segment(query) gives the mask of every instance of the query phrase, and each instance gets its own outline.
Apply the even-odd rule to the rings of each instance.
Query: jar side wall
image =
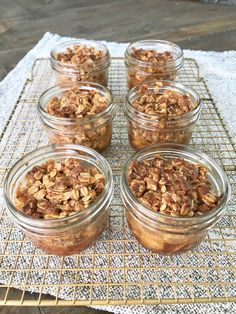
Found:
[[[152,229],[147,225],[143,223],[134,216],[130,210],[126,209],[126,217],[129,227],[131,231],[138,241],[146,248],[154,252],[164,254],[172,254],[181,253],[189,250],[195,247],[200,244],[207,234],[207,230],[196,231],[195,233],[189,234],[173,234],[166,232],[163,230]]]
[[[150,81],[159,81],[163,80],[174,81],[176,80],[178,74],[178,70],[173,69],[167,73],[160,73],[157,71],[152,70],[150,74],[150,68],[143,69],[141,70],[137,67],[129,67],[127,64],[126,68],[127,74],[127,81],[128,89],[131,89],[136,86]]]
[[[65,73],[61,72],[54,68],[53,69],[53,73],[56,79],[57,84],[60,84],[69,82],[73,83],[74,82],[90,82],[99,84],[107,88],[108,84],[109,68],[99,71],[86,72],[84,71],[78,71],[75,73]]]
[[[110,54],[106,46],[98,42],[91,40],[75,40],[69,41],[65,43],[60,44],[54,48],[51,52],[50,57],[51,66],[57,78],[58,82],[75,81],[86,81],[98,83],[104,86],[107,86],[108,80],[108,72],[110,64]],[[86,66],[82,64],[63,63],[57,59],[57,55],[66,51],[67,48],[73,48],[74,45],[83,45],[88,47],[92,47],[99,50],[103,51],[104,54],[102,58],[98,60],[94,60],[91,67]]]
[[[93,127],[93,125],[89,125],[89,127],[79,126],[69,127],[71,126],[63,126],[58,130],[56,125],[54,129],[42,122],[48,136],[49,142],[52,144],[64,144],[62,143],[79,144],[91,148],[99,152],[105,151],[110,145],[112,137],[112,121],[108,121],[100,126]]]
[[[38,234],[34,233],[24,230],[26,237],[36,245],[40,249],[41,249],[49,254],[60,255],[64,256],[71,255],[81,252],[87,248],[92,245],[93,241],[97,239],[102,233],[106,227],[108,218],[108,210],[105,210],[101,215],[97,216],[94,220],[89,222],[78,228],[74,227],[72,230],[62,233],[56,233],[49,235]]]
[[[182,66],[184,61],[183,52],[181,48],[175,44],[170,42],[158,40],[145,40],[136,42],[128,46],[125,53],[125,61],[127,73],[127,80],[128,88],[130,89],[135,86],[150,80],[167,80],[174,81],[176,78]],[[174,59],[163,63],[155,63],[146,61],[142,61],[135,58],[132,54],[133,49],[154,50],[160,52],[165,52],[167,51],[172,53],[173,58]]]
[[[157,126],[156,130],[151,130],[141,126],[138,124],[128,120],[128,136],[130,145],[133,149],[138,150],[151,145],[161,143],[170,143],[189,144],[190,140],[192,136],[195,125],[191,124],[190,126],[185,128],[184,130],[175,128],[171,129],[161,129]]]
[[[102,86],[97,84],[86,82],[88,83],[79,83],[75,82],[71,86],[70,83],[55,86],[44,93],[40,98],[38,106],[39,117],[47,133],[50,143],[55,144],[62,143],[71,143],[80,144],[94,149],[99,152],[104,152],[110,144],[112,136],[112,122],[116,112],[116,108],[112,101],[112,96],[109,90]],[[48,101],[53,97],[62,97],[63,94],[75,86],[83,91],[84,90],[92,90],[100,93],[108,99],[109,103],[108,107],[104,111],[89,117],[83,119],[69,118],[63,118],[51,115],[46,112]]]

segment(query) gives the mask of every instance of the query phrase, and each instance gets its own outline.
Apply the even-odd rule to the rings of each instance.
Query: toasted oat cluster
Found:
[[[155,64],[160,64],[173,60],[173,54],[169,51],[159,52],[156,50],[152,49],[134,48],[133,46],[131,54],[132,57],[141,61],[148,62]]]
[[[201,164],[194,164],[180,158],[172,159],[166,159],[157,154],[154,158],[145,160],[138,162],[134,160],[129,167],[128,178],[129,185],[134,195],[136,196],[140,203],[156,212],[177,217],[189,217],[198,216],[208,212],[215,207],[220,202],[220,197],[214,194],[211,190],[211,184],[208,180],[207,175],[207,169]]]
[[[61,162],[55,162],[54,160],[50,160],[39,166],[35,166],[25,175],[25,182],[20,184],[16,191],[16,208],[26,214],[35,218],[41,218],[45,219],[56,218],[62,218],[83,210],[89,206],[104,189],[105,179],[102,173],[95,167],[84,166],[78,159],[72,158],[68,158]]]
[[[93,90],[82,90],[78,88],[72,88],[64,94],[61,98],[55,97],[51,98],[47,106],[47,112],[52,115],[60,117],[69,118],[76,118],[80,119],[95,115],[105,110],[108,106],[108,100],[103,96],[99,93]]]
[[[168,119],[168,116],[175,116],[184,114],[191,111],[195,109],[196,105],[192,101],[190,97],[186,94],[181,94],[175,91],[170,90],[166,90],[162,93],[160,93],[160,88],[162,84],[157,82],[153,90],[148,90],[147,85],[142,85],[139,90],[140,96],[131,104],[135,109],[146,114],[157,115],[155,114],[161,115],[160,118],[162,121]]]
[[[79,44],[72,46],[72,48],[68,47],[65,52],[57,54],[57,60],[64,63],[69,63],[77,65],[81,65],[84,67],[89,67],[87,68],[95,67],[95,63],[104,57],[105,53],[103,50],[100,50],[94,47],[90,47],[85,45]]]

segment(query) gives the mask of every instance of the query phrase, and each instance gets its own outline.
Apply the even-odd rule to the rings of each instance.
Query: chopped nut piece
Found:
[[[213,206],[211,205],[215,206],[214,205],[217,201],[218,198],[216,198],[218,197],[210,193],[206,193],[208,194],[202,196],[202,198],[203,202],[207,204],[209,206]]]
[[[216,207],[222,197],[213,194],[211,191],[211,184],[208,180],[207,173],[207,169],[201,164],[194,164],[180,158],[174,159],[164,159],[159,155],[155,155],[155,158],[143,160],[139,162],[135,160],[131,162],[128,172],[128,181],[130,188],[133,193],[143,205],[155,211],[175,217],[189,217],[201,215],[201,213],[210,211],[212,208]],[[153,178],[154,174],[158,176],[159,180],[154,180]]]
[[[157,189],[157,183],[151,178],[147,178],[146,181],[147,185],[147,189],[149,190],[156,191]]]
[[[40,166],[40,172],[38,166],[34,168],[26,174],[26,187],[21,184],[19,185],[16,192],[16,205],[17,209],[28,215],[34,217],[47,219],[58,218],[62,218],[75,213],[88,207],[103,190],[105,185],[105,181],[104,177],[97,168],[88,166],[81,164],[79,160],[74,158],[68,158],[61,162],[56,162],[49,160]],[[38,180],[35,182],[35,173]],[[39,176],[39,172],[44,174]]]
[[[137,197],[141,197],[144,193],[146,190],[146,185],[144,181],[134,179],[134,180],[131,181],[131,187],[133,192]]]

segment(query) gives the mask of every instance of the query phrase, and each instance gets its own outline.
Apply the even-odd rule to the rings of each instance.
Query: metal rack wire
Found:
[[[122,107],[126,91],[126,79],[123,59],[114,59],[111,66],[109,82],[118,110],[114,123],[112,146],[105,154],[112,167],[114,175],[115,189],[108,226],[100,238],[88,249],[80,254],[67,257],[57,257],[45,254],[33,246],[24,236],[22,232],[13,225],[6,214],[3,198],[0,199],[0,283],[0,304],[13,305],[72,305],[137,304],[156,304],[236,301],[236,218],[235,209],[236,177],[236,147],[216,107],[203,78],[199,77],[198,66],[194,60],[186,59],[178,80],[197,90],[205,104],[202,115],[192,139],[191,144],[211,155],[226,171],[231,183],[233,196],[226,213],[219,223],[212,228],[204,242],[198,247],[190,252],[174,256],[164,256],[152,253],[138,244],[129,231],[123,213],[123,208],[119,194],[119,179],[121,166],[132,152],[129,146],[124,115],[122,111]],[[36,105],[40,94],[56,82],[47,59],[37,59],[33,67],[31,76],[26,82],[17,102],[8,117],[1,136],[0,155],[0,184],[1,192],[5,175],[16,160],[26,153],[40,146],[47,144],[47,138],[37,118]],[[34,300],[27,298],[26,291],[36,292]],[[20,289],[16,297],[11,295],[12,287]],[[44,294],[51,294],[51,298]]]

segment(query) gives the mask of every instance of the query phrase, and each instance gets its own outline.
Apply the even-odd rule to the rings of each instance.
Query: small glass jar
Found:
[[[122,174],[121,183],[121,196],[125,207],[125,211],[128,224],[131,231],[138,241],[146,248],[154,252],[168,254],[180,253],[191,249],[199,244],[205,237],[209,229],[213,227],[223,214],[230,197],[230,186],[227,177],[223,171],[215,161],[205,154],[193,148],[184,145],[174,144],[160,144],[146,148],[137,152],[125,163]],[[152,159],[156,153],[166,158],[182,158],[192,163],[201,163],[207,167],[209,179],[212,185],[212,192],[218,196],[222,195],[220,202],[216,207],[207,213],[201,216],[189,217],[176,217],[170,216],[156,212],[141,204],[131,190],[128,183],[128,169],[132,160],[141,161],[145,159]]]
[[[85,81],[93,82],[97,83],[106,87],[108,83],[108,77],[110,62],[110,54],[106,46],[96,41],[90,40],[84,40],[73,40],[60,44],[53,49],[50,54],[50,60],[51,66],[54,71],[56,75],[57,83],[59,84],[64,82]],[[83,65],[62,62],[57,59],[58,54],[65,52],[67,48],[72,48],[76,45],[81,45],[94,48],[103,52],[104,56],[100,59],[93,62],[93,66],[91,67]]]
[[[99,152],[104,152],[110,144],[112,136],[112,122],[115,115],[116,109],[112,101],[113,101],[111,93],[108,89],[95,83],[83,82],[76,82],[72,83],[66,83],[54,86],[43,93],[41,96],[37,107],[40,119],[48,135],[49,140],[51,144],[68,143],[80,144],[94,149]],[[77,119],[78,118],[65,118],[52,115],[47,112],[47,106],[50,99],[54,97],[62,97],[66,92],[75,87],[83,91],[93,90],[99,93],[106,98],[108,102],[108,106],[104,111],[89,117]]]
[[[160,95],[164,93],[166,90],[175,91],[182,95],[188,94],[192,101],[196,105],[195,109],[187,113],[181,115],[169,116],[158,114],[155,115],[143,113],[134,108],[132,104],[140,95],[139,90],[141,85],[135,87],[128,91],[124,108],[124,112],[128,121],[128,133],[130,145],[136,150],[155,144],[169,142],[183,144],[188,144],[192,136],[196,124],[200,116],[202,105],[199,95],[191,88],[181,84],[169,81],[159,81],[164,85],[159,88]],[[155,86],[155,82],[151,81],[146,83],[148,92],[154,90]]]
[[[142,40],[129,45],[126,50],[125,55],[125,63],[127,71],[127,81],[129,89],[141,83],[152,80],[168,80],[172,81],[176,79],[178,72],[182,66],[184,61],[183,51],[179,46],[171,42],[159,40]],[[146,50],[154,50],[161,53],[165,52],[169,52],[173,55],[173,59],[165,62],[161,62],[157,63],[142,61],[132,56],[133,49],[141,49]]]
[[[29,153],[20,159],[11,169],[6,178],[4,185],[4,192],[7,208],[7,212],[13,221],[37,247],[50,254],[61,255],[71,255],[84,250],[102,233],[106,226],[109,213],[109,206],[113,192],[113,184],[112,171],[108,163],[105,158],[93,150],[79,145],[67,144],[63,145],[53,145],[40,148]],[[73,158],[77,159],[87,166],[96,167],[105,176],[105,186],[103,192],[96,198],[94,202],[85,209],[68,217],[55,219],[47,219],[33,218],[16,209],[15,205],[16,197],[16,190],[19,184],[24,182],[25,176],[35,165],[44,164],[47,160],[52,159],[60,162],[66,158]]]

